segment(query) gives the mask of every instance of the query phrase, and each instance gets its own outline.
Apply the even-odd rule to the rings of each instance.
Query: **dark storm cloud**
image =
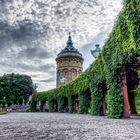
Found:
[[[9,40],[6,39],[9,38],[10,34],[9,30],[10,30],[8,23],[4,22],[5,21],[0,21],[0,47],[3,45],[1,44]]]
[[[0,47],[8,47],[12,47],[13,45],[14,44],[18,44],[16,45],[17,47],[20,46],[20,48],[23,44],[25,45],[29,45],[29,41],[31,44],[31,39],[32,41],[34,37],[35,39],[35,34],[37,34],[36,31],[33,31],[33,28],[32,28],[30,23],[26,24],[22,25],[24,24],[19,24],[12,26],[5,22],[0,21]],[[9,46],[9,43],[11,43],[11,45]]]
[[[6,47],[7,49],[10,47],[14,47],[13,44],[15,44],[15,47],[22,47],[23,49],[24,50],[20,51],[17,58],[22,58],[31,59],[35,58],[46,59],[52,57],[51,53],[48,50],[47,52],[47,48],[44,48],[45,44],[44,45],[40,44],[40,40],[42,35],[46,33],[43,32],[42,34],[41,31],[38,29],[40,28],[38,24],[37,23],[33,23],[27,20],[23,20],[23,21],[13,26],[12,26],[5,22],[0,21],[0,48],[2,48]],[[46,27],[46,29],[45,32],[47,29]],[[12,45],[9,45],[10,44]]]
[[[14,25],[10,25],[8,22],[4,21],[0,21],[0,36],[5,36],[3,37],[9,36],[15,41],[22,41],[33,39],[39,36],[40,33],[39,26],[37,23],[34,23],[28,20],[24,20],[20,22],[18,22]]]
[[[0,33],[2,34],[3,31],[7,31],[8,27],[9,27],[8,23],[4,22],[5,21],[0,21]]]
[[[34,46],[36,47],[28,48],[24,50],[19,53],[18,58],[22,58],[31,59],[35,58],[46,59],[52,57],[52,56],[51,52],[47,52],[47,49],[46,48],[42,48],[38,46]]]
[[[35,37],[37,34],[37,32],[34,27],[35,27],[33,23],[30,23],[28,20],[26,24],[26,21],[21,21],[23,22],[19,23],[17,28],[10,28],[12,29],[8,31],[11,33],[11,37],[17,41],[22,40],[26,40],[32,37]]]
[[[24,70],[35,72],[36,71],[37,72],[38,71],[45,72],[49,72],[50,70],[55,68],[56,67],[52,64],[40,65],[39,66],[37,65],[21,64],[16,64],[15,67],[20,68]]]

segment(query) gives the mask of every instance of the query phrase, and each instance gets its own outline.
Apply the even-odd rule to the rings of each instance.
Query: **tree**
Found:
[[[11,73],[13,74],[4,74],[4,75],[0,77],[0,105],[1,103],[4,107],[5,105],[5,104],[9,106],[12,104],[18,104],[16,103],[22,104],[23,100],[26,104],[27,103],[29,96],[32,95],[33,91],[34,91],[33,84],[31,77],[27,75],[17,74]]]

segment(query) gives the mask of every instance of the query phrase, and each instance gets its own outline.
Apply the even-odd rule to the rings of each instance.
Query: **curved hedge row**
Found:
[[[94,115],[102,115],[102,102],[103,96],[102,85],[103,81],[106,85],[107,91],[107,100],[108,116],[112,118],[118,118],[122,116],[123,109],[122,88],[122,68],[125,64],[130,62],[132,58],[140,56],[140,0],[126,0],[124,3],[124,7],[120,14],[116,23],[114,26],[113,30],[110,35],[108,40],[105,44],[101,52],[98,57],[88,69],[77,77],[76,79],[69,83],[59,88],[48,91],[41,92],[37,94],[33,95],[32,99],[31,108],[33,112],[37,102],[58,100],[58,98],[68,97],[68,104],[69,112],[73,112],[72,111],[71,101],[72,102],[71,95],[77,95],[81,96],[78,99],[80,108],[79,113],[87,113],[87,108],[81,106],[84,106],[86,98],[84,98],[84,95],[88,89],[90,89],[91,95],[91,104],[90,113]],[[63,103],[59,99],[58,106]]]

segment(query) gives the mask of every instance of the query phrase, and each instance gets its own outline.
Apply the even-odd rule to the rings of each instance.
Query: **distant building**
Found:
[[[70,32],[69,35],[66,47],[63,49],[61,51],[57,56],[56,60],[57,66],[57,73],[56,86],[59,87],[64,84],[69,82],[79,75],[82,72],[83,68],[83,62],[84,60],[81,53],[73,46],[72,38]]]

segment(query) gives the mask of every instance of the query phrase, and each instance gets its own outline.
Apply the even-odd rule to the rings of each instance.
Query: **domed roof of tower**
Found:
[[[65,48],[61,50],[61,51],[58,55],[65,53],[76,53],[80,54],[81,53],[77,50],[79,49],[76,49],[73,45],[71,34],[69,31],[69,33],[68,40]]]

